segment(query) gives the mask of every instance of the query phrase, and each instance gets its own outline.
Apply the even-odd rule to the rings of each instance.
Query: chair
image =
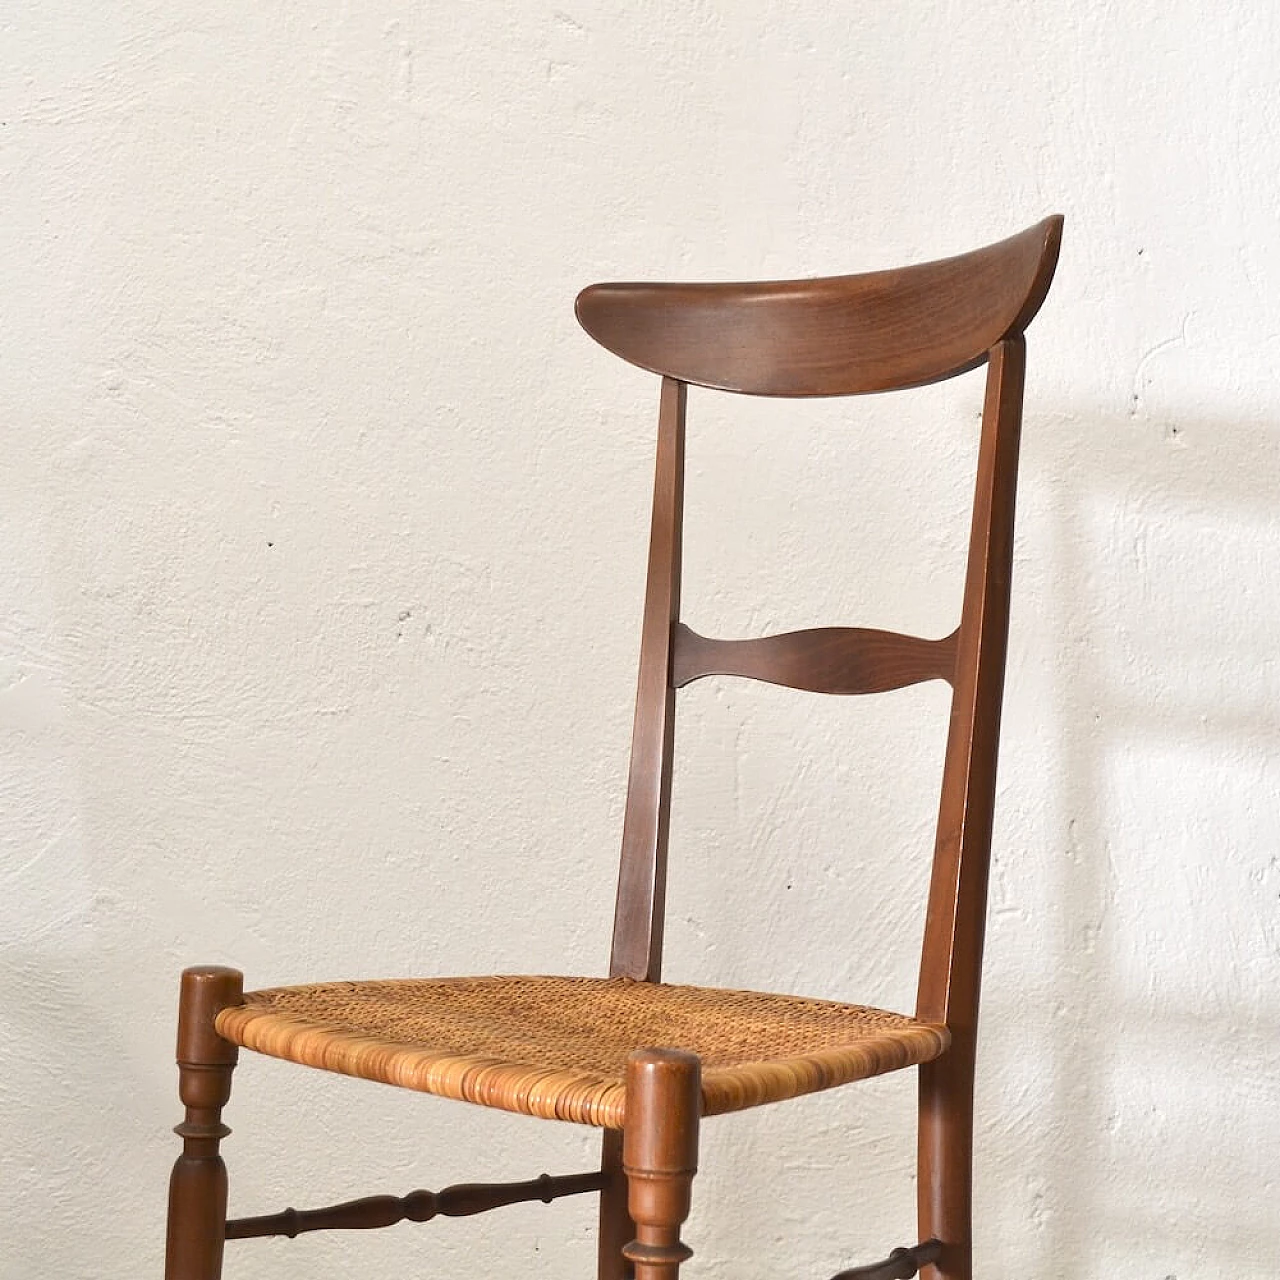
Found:
[[[918,1245],[896,1249],[883,1262],[841,1273],[841,1280],[971,1276],[970,1181],[975,1040],[1008,612],[1025,349],[1023,331],[1044,301],[1056,265],[1062,221],[1056,216],[1000,243],[951,259],[870,274],[790,282],[739,284],[601,284],[586,289],[577,300],[579,322],[607,350],[661,376],[655,488],[637,698],[609,978],[490,977],[325,983],[243,993],[241,973],[218,965],[187,969],[181,979],[177,1056],[185,1118],[170,1190],[166,1280],[217,1280],[225,1240],[477,1213],[511,1203],[585,1193],[599,1194],[599,1280],[674,1280],[690,1251],[680,1240],[697,1163],[700,1120],[910,1067],[918,1068]],[[861,695],[941,678],[953,689],[915,1015],[784,995],[661,984],[675,690],[711,675],[748,677],[812,692]],[[957,630],[939,641],[840,626],[738,641],[703,638],[679,620],[686,388],[690,384],[763,397],[839,396],[912,388],[985,364],[987,373],[965,587]],[[372,1198],[320,1209],[227,1221],[221,1114],[241,1047],[297,1063],[478,1104],[603,1129],[601,1166],[582,1174]]]

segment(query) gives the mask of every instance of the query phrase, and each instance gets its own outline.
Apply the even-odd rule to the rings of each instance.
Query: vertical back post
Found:
[[[989,362],[962,615],[957,642],[956,670],[922,958],[917,1017],[946,1023],[954,1032],[976,1018],[996,777],[997,756],[1009,614],[1016,487],[1026,346],[1020,335],[1002,341],[992,351]]]
[[[671,630],[679,618],[683,511],[686,384],[666,376],[662,382],[651,534],[636,705],[613,936],[610,975],[646,981],[660,981],[664,923],[674,719],[674,689],[671,679]]]
[[[990,353],[968,560],[936,844],[923,945],[916,1015],[923,1020],[946,1023],[953,1039],[943,1057],[920,1067],[918,1214],[923,1238],[935,1237],[942,1242],[941,1255],[927,1275],[967,1280],[971,1273],[971,1184],[974,1066],[1003,682],[1007,646],[1016,486],[1025,364],[1025,345],[1020,333],[998,343]]]

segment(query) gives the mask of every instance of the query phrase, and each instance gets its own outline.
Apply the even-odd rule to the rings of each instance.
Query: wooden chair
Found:
[[[1025,348],[1022,334],[1046,296],[1057,261],[1062,219],[1054,217],[1002,242],[950,260],[861,275],[776,284],[596,284],[579,295],[576,314],[589,334],[622,358],[662,376],[656,476],[637,700],[609,978],[490,977],[317,984],[244,993],[240,972],[224,967],[190,968],[182,975],[177,1055],[185,1117],[170,1193],[166,1280],[217,1280],[225,1240],[475,1213],[514,1202],[598,1192],[600,1280],[673,1280],[690,1252],[680,1240],[696,1168],[700,1119],[918,1066],[919,1244],[841,1278],[970,1277],[970,1180],[975,1039],[1007,625]],[[864,694],[941,678],[953,691],[915,1015],[790,996],[670,985],[660,983],[675,696],[678,687],[709,675],[743,676],[821,693]],[[985,363],[987,374],[966,580],[958,627],[940,641],[841,626],[731,642],[700,637],[679,621],[686,386],[691,384],[760,396],[838,396],[907,388],[951,377]],[[240,1046],[308,1066],[548,1119],[598,1126],[604,1131],[602,1165],[584,1174],[361,1200],[317,1210],[227,1221],[221,1116]]]

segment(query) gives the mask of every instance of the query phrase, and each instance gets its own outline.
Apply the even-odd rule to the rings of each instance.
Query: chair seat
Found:
[[[696,1053],[702,1061],[703,1111],[708,1115],[738,1110],[827,1088],[931,1060],[949,1047],[947,1028],[869,1007],[772,994],[585,977],[487,976],[437,979],[329,983],[246,992],[243,1005],[224,1009],[215,1020],[218,1034],[246,1048],[306,1065],[534,1116],[620,1129],[625,1123],[625,1063],[630,1052],[645,1047],[677,1048]]]

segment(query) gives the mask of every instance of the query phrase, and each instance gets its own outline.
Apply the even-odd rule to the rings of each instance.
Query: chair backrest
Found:
[[[620,357],[662,376],[654,499],[637,698],[610,973],[655,982],[661,975],[675,697],[678,687],[711,674],[739,675],[815,692],[853,694],[884,691],[931,679],[948,680],[953,692],[918,989],[917,1016],[965,1034],[976,1022],[1009,605],[1014,509],[1025,359],[1024,329],[1044,301],[1056,265],[1063,219],[1055,216],[1004,241],[955,258],[888,271],[812,280],[740,284],[597,284],[577,299],[577,317],[590,335]],[[686,388],[690,384],[755,395],[794,397],[849,395],[923,386],[985,363],[988,367],[964,594],[958,627],[942,641],[849,627],[822,628],[736,642],[703,638],[680,622]]]

